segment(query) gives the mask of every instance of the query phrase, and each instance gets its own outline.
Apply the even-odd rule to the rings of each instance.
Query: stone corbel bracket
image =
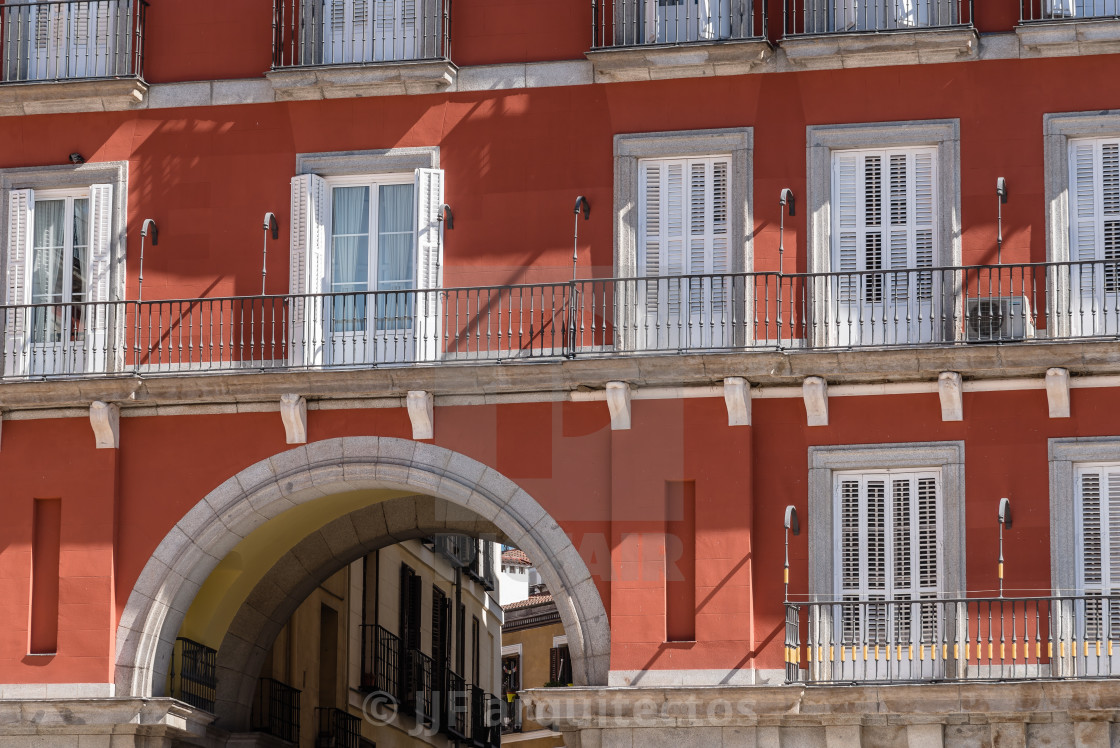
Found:
[[[406,402],[412,426],[414,440],[434,439],[434,398],[431,392],[424,391],[408,391]]]
[[[631,426],[631,392],[629,384],[619,381],[612,381],[606,383],[606,399],[611,418],[611,430],[629,430]]]
[[[751,426],[751,407],[752,403],[750,386],[746,379],[741,377],[729,377],[724,379],[724,398],[727,409],[729,426]]]
[[[97,449],[117,449],[119,445],[119,426],[120,410],[119,405],[95,400],[90,407],[90,419],[95,438],[95,445]]]
[[[307,414],[306,399],[298,394],[288,393],[281,396],[280,411],[281,417],[285,430],[287,444],[307,444]]]
[[[961,376],[958,372],[946,371],[940,373],[938,379],[938,392],[940,400],[943,421],[963,421],[963,392]]]
[[[802,387],[808,426],[828,426],[828,386],[826,380],[821,377],[813,377],[805,378]]]
[[[1047,395],[1049,414],[1049,418],[1069,418],[1071,414],[1070,385],[1070,378],[1068,370],[1063,368],[1049,368],[1045,375],[1045,386]]]

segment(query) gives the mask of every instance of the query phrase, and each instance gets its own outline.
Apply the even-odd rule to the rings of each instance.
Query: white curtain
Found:
[[[337,294],[359,294],[368,291],[369,263],[369,213],[370,187],[341,187],[333,189],[332,202],[331,258],[331,291]],[[333,306],[333,329],[337,332],[364,330],[365,295],[334,296]]]
[[[408,291],[415,288],[415,228],[414,213],[415,205],[414,184],[382,185],[379,190],[378,219],[378,248],[377,287],[379,292],[393,292]],[[413,293],[379,293],[377,329],[406,329],[411,327]]]
[[[60,304],[63,300],[64,288],[63,261],[65,245],[65,200],[45,200],[35,202],[34,213],[32,273],[30,303],[35,304]],[[62,318],[62,306],[53,306],[33,309],[32,343],[57,342],[61,340]]]

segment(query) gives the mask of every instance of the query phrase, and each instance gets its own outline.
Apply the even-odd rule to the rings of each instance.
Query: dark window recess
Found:
[[[555,647],[550,650],[550,682],[555,683],[569,684],[573,682],[571,660],[568,646],[566,644]]]
[[[216,693],[216,651],[190,639],[180,638],[176,640],[173,656],[171,674],[171,690],[174,697],[193,706],[213,712]]]

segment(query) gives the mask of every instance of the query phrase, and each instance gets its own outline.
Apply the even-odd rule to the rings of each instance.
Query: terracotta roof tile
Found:
[[[554,602],[551,594],[544,595],[533,595],[525,600],[510,603],[502,606],[503,610],[507,611],[541,605]]]

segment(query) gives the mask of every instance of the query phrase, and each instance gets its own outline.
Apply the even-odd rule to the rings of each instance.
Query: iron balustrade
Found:
[[[446,689],[443,695],[443,718],[440,724],[440,729],[454,738],[464,740],[469,739],[468,726],[468,715],[470,708],[470,695],[467,690],[464,678],[448,667],[446,673]]]
[[[354,65],[449,59],[450,0],[315,0],[273,0],[273,69],[312,66]]]
[[[405,691],[403,701],[406,713],[414,715],[418,721],[431,722],[436,718],[433,709],[434,678],[435,670],[432,658],[415,649],[410,649],[407,654],[406,663]]]
[[[1120,338],[1120,261],[1085,261],[784,274],[769,272],[624,278],[596,278],[554,283],[349,293],[0,306],[0,333],[3,337],[3,376],[8,379],[80,378],[126,374],[153,376],[216,372],[307,370],[635,356],[650,354],[763,350],[877,348],[1106,339]],[[460,565],[471,567],[476,549]]]
[[[785,0],[783,26],[785,36],[814,35],[819,34],[903,31],[968,26],[973,24],[973,0]]]
[[[359,748],[361,737],[361,719],[337,708],[316,707],[315,714],[317,733],[315,745],[319,748]]]
[[[0,6],[0,82],[7,83],[136,77],[143,77],[145,18],[148,4],[145,0],[53,0],[41,2],[14,2],[10,0]]]
[[[1091,19],[1120,19],[1120,3],[1116,0],[1020,0],[1020,23],[1042,21],[1073,21]]]
[[[766,37],[766,3],[762,0],[631,0],[592,0],[592,49],[661,45],[670,45],[725,41],[762,40]]]
[[[491,748],[500,744],[501,703],[495,697],[476,685],[470,685],[469,690],[470,735],[471,743],[478,748]]]
[[[216,694],[217,677],[216,662],[217,651],[191,639],[179,637],[176,641],[172,659],[170,677],[171,693],[173,697],[198,708],[213,712]]]
[[[1114,677],[1120,674],[1120,596],[1084,594],[1031,597],[893,598],[844,598],[820,601],[786,603],[785,656],[787,682],[835,683],[884,683],[942,681],[991,681]]]
[[[401,682],[400,678],[401,656],[401,643],[400,638],[379,625],[362,624],[361,628],[362,642],[362,655],[361,688],[366,691],[384,693],[398,702],[401,698]]]
[[[293,743],[299,743],[300,719],[300,701],[301,693],[298,689],[271,678],[260,678],[251,714],[251,730],[268,734]]]

